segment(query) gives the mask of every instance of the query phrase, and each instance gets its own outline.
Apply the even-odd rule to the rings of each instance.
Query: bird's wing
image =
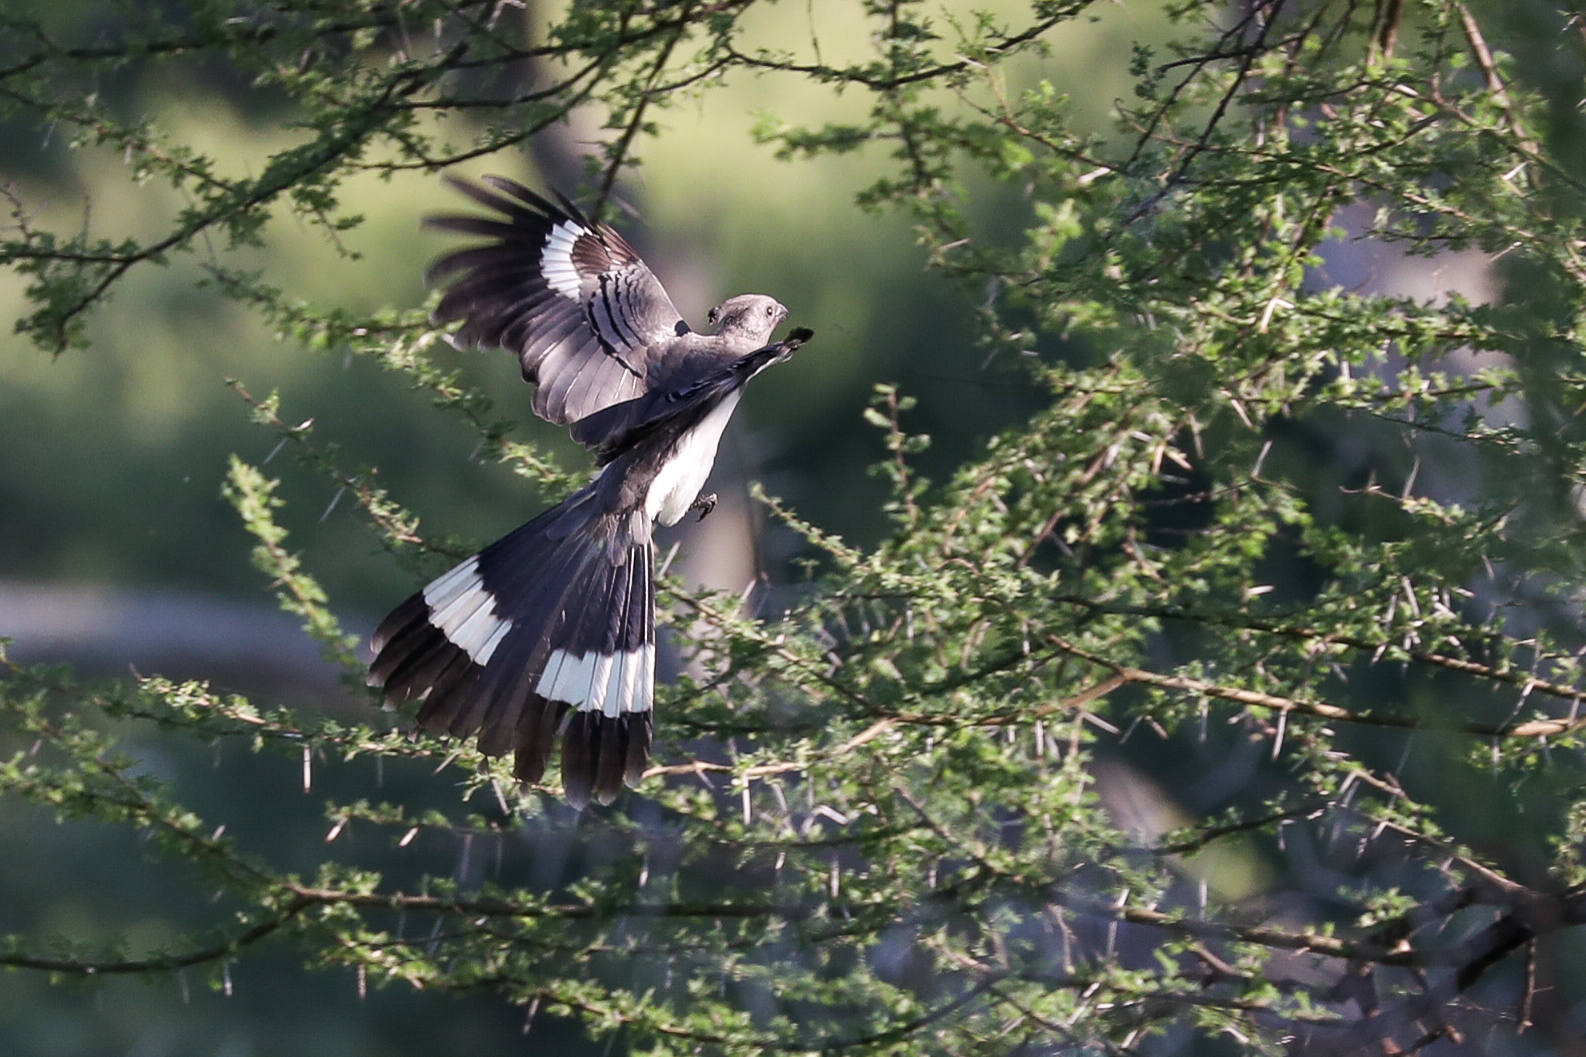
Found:
[[[761,370],[788,357],[814,335],[808,328],[795,328],[786,338],[721,365],[702,377],[676,388],[655,388],[641,396],[605,408],[573,424],[571,431],[573,439],[594,452],[598,464],[604,466],[668,424],[712,406],[723,396],[740,387]]]
[[[525,380],[537,386],[532,410],[546,420],[563,425],[646,393],[660,357],[690,331],[657,278],[630,245],[613,228],[592,222],[572,203],[560,195],[554,204],[510,179],[486,175],[486,186],[447,176],[452,186],[498,216],[444,215],[427,218],[427,225],[488,239],[439,258],[426,273],[429,281],[448,283],[434,316],[438,323],[462,322],[453,339],[460,344],[507,348],[519,356]]]

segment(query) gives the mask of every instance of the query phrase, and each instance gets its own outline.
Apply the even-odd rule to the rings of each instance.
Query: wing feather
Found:
[[[722,365],[710,373],[676,389],[650,388],[625,401],[612,404],[574,424],[571,430],[572,439],[594,451],[598,465],[606,465],[643,439],[659,430],[695,420],[729,392],[745,384],[749,378],[771,364],[788,357],[813,336],[806,328],[797,328],[786,338]]]
[[[461,344],[505,347],[519,356],[525,379],[536,386],[534,413],[562,425],[646,392],[651,373],[689,330],[657,278],[627,241],[608,225],[592,223],[573,202],[558,194],[556,203],[507,178],[487,175],[483,185],[448,176],[453,188],[494,215],[446,214],[427,218],[427,226],[489,240],[449,252],[430,265],[428,279],[448,284],[434,314],[438,324],[461,323],[453,338]]]

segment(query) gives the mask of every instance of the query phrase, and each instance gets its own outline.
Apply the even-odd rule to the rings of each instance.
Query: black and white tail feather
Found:
[[[515,754],[515,774],[525,782],[540,782],[560,735],[562,780],[569,802],[582,807],[592,796],[605,804],[642,776],[652,743],[655,659],[652,523],[675,524],[690,509],[710,509],[703,488],[723,430],[748,380],[810,339],[806,329],[769,342],[787,310],[764,295],[739,295],[711,311],[717,334],[696,334],[682,321],[659,282],[618,233],[591,222],[565,197],[556,205],[511,181],[488,176],[489,189],[453,179],[463,192],[501,217],[436,217],[431,224],[492,240],[448,254],[431,267],[431,278],[455,276],[435,312],[438,322],[462,321],[455,337],[460,344],[499,345],[518,354],[526,379],[537,386],[533,410],[550,421],[571,424],[573,437],[592,450],[604,471],[593,483],[433,581],[394,610],[375,632],[369,677],[393,707],[419,700],[418,724],[433,732],[473,738],[486,755]]]
[[[479,749],[487,755],[515,754],[515,774],[523,782],[540,782],[568,711],[575,712],[574,729],[563,739],[562,778],[569,799],[582,805],[593,794],[607,802],[642,773],[651,742],[655,648],[651,543],[628,541],[614,524],[593,514],[593,488],[581,491],[431,582],[390,614],[374,634],[370,681],[384,686],[387,700],[395,706],[422,699],[417,721],[426,730],[464,738],[477,734]]]

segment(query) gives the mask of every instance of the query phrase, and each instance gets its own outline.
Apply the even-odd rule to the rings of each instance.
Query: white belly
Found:
[[[697,497],[711,472],[723,432],[742,394],[741,389],[732,393],[702,419],[700,423],[682,437],[672,455],[661,468],[651,485],[646,497],[646,515],[668,526],[675,524],[682,518]]]

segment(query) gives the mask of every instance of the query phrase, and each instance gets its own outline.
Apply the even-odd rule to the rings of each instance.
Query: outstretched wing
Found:
[[[606,407],[641,396],[647,391],[649,375],[667,346],[690,332],[661,284],[632,247],[613,228],[592,222],[572,203],[560,195],[556,205],[510,179],[486,175],[488,187],[448,176],[451,185],[498,216],[445,215],[426,218],[428,226],[484,237],[489,241],[452,252],[435,261],[426,276],[432,282],[450,282],[434,314],[438,323],[463,322],[454,337],[458,343],[509,349],[519,356],[525,380],[536,385],[533,412],[552,423],[568,424]]]
[[[644,440],[671,425],[682,429],[695,423],[700,413],[707,411],[729,393],[744,386],[748,380],[770,365],[784,360],[814,336],[811,330],[801,327],[793,329],[785,339],[723,364],[705,376],[678,389],[657,387],[637,398],[610,406],[574,424],[571,429],[572,438],[595,453],[597,465],[605,466]]]

